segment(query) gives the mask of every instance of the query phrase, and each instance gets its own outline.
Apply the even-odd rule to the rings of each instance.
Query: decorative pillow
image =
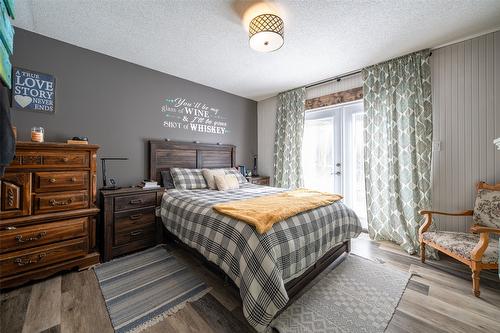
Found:
[[[496,228],[500,228],[500,191],[489,190],[485,189],[480,189],[478,191],[475,203],[473,219],[474,223],[484,226]]]
[[[214,176],[215,182],[219,191],[225,191],[233,189],[238,189],[240,184],[238,180],[235,175],[225,175],[221,176],[218,175]]]
[[[222,169],[224,170],[226,175],[232,175],[236,176],[237,180],[238,180],[239,184],[247,183],[248,182],[246,178],[239,172],[239,170],[232,168],[225,168],[227,169]]]
[[[207,184],[204,177],[203,178],[202,170],[200,169],[174,168],[171,168],[170,171],[176,189],[188,190],[197,189],[207,189]]]
[[[217,186],[216,185],[214,176],[222,176],[226,175],[224,169],[203,169],[202,171],[203,177],[204,177],[209,189],[217,190]]]
[[[167,189],[171,189],[175,188],[172,177],[170,171],[171,170],[162,170],[161,173],[162,185]]]

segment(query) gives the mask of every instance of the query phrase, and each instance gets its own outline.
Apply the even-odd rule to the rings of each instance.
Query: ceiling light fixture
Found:
[[[279,16],[272,14],[261,14],[252,19],[249,25],[249,43],[251,48],[260,52],[271,52],[280,49],[284,43],[284,22]]]

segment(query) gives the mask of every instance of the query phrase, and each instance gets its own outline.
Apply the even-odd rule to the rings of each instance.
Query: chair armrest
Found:
[[[474,233],[491,233],[500,234],[500,228],[485,227],[483,226],[477,225],[473,225],[470,229],[471,232]]]
[[[473,210],[468,210],[460,212],[453,212],[455,213],[436,211],[425,210],[421,210],[420,209],[419,214],[424,215],[434,214],[438,215],[455,216],[472,216],[473,214]]]
[[[419,228],[419,237],[425,232],[428,230],[432,223],[432,215],[436,214],[436,215],[457,216],[470,216],[474,215],[472,210],[468,210],[461,212],[452,213],[446,212],[437,211],[425,210],[421,210],[420,209],[419,214],[426,216],[426,220],[424,224]]]

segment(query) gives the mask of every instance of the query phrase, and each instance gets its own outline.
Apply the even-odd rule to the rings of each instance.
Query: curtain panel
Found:
[[[368,230],[371,238],[377,240],[389,240],[398,243],[411,255],[419,250],[418,230],[424,219],[417,213],[421,209],[431,207],[432,118],[431,75],[429,62],[430,50],[424,50],[363,69],[363,89],[365,114],[364,123],[365,145],[365,174],[368,221]]]
[[[301,187],[303,183],[301,156],[305,116],[305,106],[306,92],[304,87],[278,94],[278,107],[276,117],[275,139],[274,146],[274,174],[273,178],[274,186],[278,187],[293,188]]]

